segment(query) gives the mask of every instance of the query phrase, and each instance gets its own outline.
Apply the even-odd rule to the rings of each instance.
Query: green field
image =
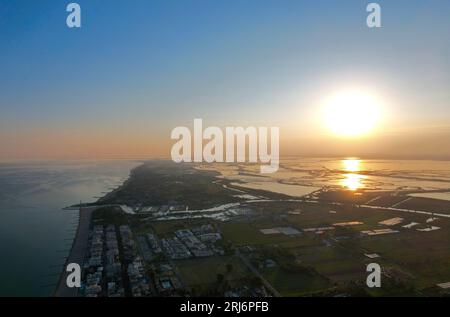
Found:
[[[225,281],[232,285],[243,278],[250,276],[251,274],[247,269],[240,259],[233,256],[222,256],[218,257],[212,257],[201,259],[193,259],[177,261],[177,266],[186,284],[191,287],[203,287],[211,285],[217,282],[218,278],[218,274],[222,274]],[[231,271],[229,269],[231,264]]]
[[[291,297],[296,296],[307,295],[307,294],[325,290],[331,286],[328,280],[316,274],[290,272],[278,267],[266,269],[262,272],[264,277],[271,283],[273,287],[279,291],[284,296],[289,296]]]

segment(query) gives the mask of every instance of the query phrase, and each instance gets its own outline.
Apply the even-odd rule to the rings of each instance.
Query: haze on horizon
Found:
[[[370,1],[355,0],[343,1],[254,0],[240,1],[210,0],[154,1],[96,0],[79,0],[82,10],[82,28],[77,30],[66,28],[66,2],[53,0],[31,1],[0,1],[0,160],[29,159],[61,159],[149,156],[169,157],[171,144],[170,131],[177,126],[192,126],[194,118],[202,118],[207,126],[280,126],[281,155],[450,159],[450,2],[445,0],[377,1],[382,7],[382,29],[369,29],[366,25],[366,6]],[[348,90],[363,91],[375,98],[381,111],[380,120],[368,134],[350,137],[330,133],[323,119],[323,107],[333,94]]]

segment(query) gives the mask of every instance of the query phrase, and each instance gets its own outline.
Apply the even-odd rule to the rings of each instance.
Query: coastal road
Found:
[[[86,250],[87,250],[89,235],[89,228],[93,211],[99,207],[86,207],[80,209],[79,222],[77,230],[72,246],[71,250],[65,264],[59,280],[54,295],[56,297],[76,297],[78,294],[78,288],[70,288],[66,286],[66,281],[68,274],[66,271],[66,268],[69,263],[78,263],[82,268],[83,264]]]

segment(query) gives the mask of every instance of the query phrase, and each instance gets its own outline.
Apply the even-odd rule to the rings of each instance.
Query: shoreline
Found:
[[[63,269],[61,273],[58,281],[57,286],[53,294],[53,297],[77,297],[78,295],[79,288],[68,288],[66,284],[66,280],[69,272],[66,272],[66,268],[69,263],[78,263],[82,269],[86,253],[89,237],[89,229],[91,221],[92,214],[99,206],[94,207],[84,207],[80,208],[79,213],[79,221],[77,229],[69,254],[66,259]]]
[[[141,167],[145,164],[143,163],[137,166],[136,166],[130,170],[128,178],[119,186],[98,199],[95,203],[96,205],[100,205],[106,200],[116,193],[116,192],[120,190],[129,183],[136,169]]]
[[[66,270],[68,263],[76,263],[80,265],[81,269],[83,268],[89,237],[89,230],[91,222],[92,213],[99,208],[106,206],[101,203],[119,190],[123,188],[130,180],[134,171],[144,164],[141,164],[131,169],[128,177],[122,184],[115,189],[109,192],[104,196],[100,198],[93,205],[81,206],[75,208],[79,210],[79,220],[76,232],[68,255],[64,263],[63,269],[60,275],[55,289],[52,296],[55,297],[77,297],[78,295],[79,288],[67,288],[66,281],[68,274]],[[63,209],[64,210],[75,210],[74,205]]]

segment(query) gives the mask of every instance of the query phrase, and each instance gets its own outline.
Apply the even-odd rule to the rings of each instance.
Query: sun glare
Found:
[[[343,166],[345,171],[350,172],[356,172],[360,171],[360,162],[362,162],[358,159],[347,159],[342,161]]]
[[[358,174],[361,170],[361,160],[357,159],[346,159],[341,161],[343,169],[346,173],[341,176],[345,177],[341,180],[341,185],[346,188],[352,191],[355,191],[363,187],[363,180],[366,179],[366,176]]]
[[[341,182],[341,185],[346,188],[352,191],[355,191],[363,187],[363,183],[362,182],[365,178],[365,176],[356,174],[345,174],[344,177]]]
[[[379,122],[380,118],[380,108],[375,98],[368,94],[359,92],[347,92],[345,93],[338,94],[329,100],[325,106],[324,113],[326,124],[333,135],[344,137],[358,137],[370,134],[375,128]]]

